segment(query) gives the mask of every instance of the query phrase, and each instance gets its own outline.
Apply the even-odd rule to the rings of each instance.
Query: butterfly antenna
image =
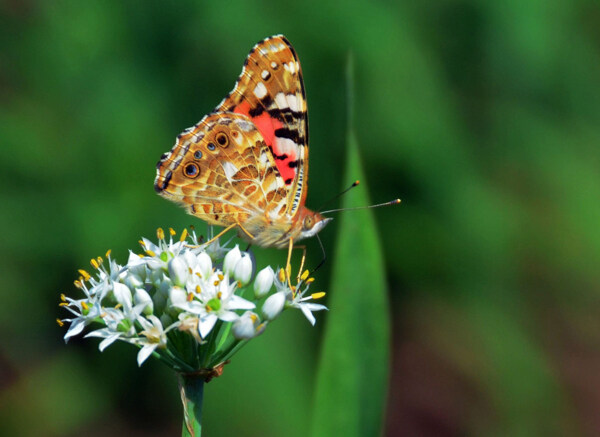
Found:
[[[394,199],[394,200],[387,202],[373,205],[357,207],[347,208],[342,208],[324,211],[321,211],[322,214],[332,213],[333,212],[346,211],[357,210],[375,208],[385,206],[393,205],[401,203],[401,199]]]
[[[324,265],[327,257],[326,258],[326,254],[324,246],[318,234],[315,235],[318,241],[322,251],[323,257],[319,264],[312,270],[311,274],[313,274],[320,268]]]
[[[360,180],[356,180],[352,185],[342,191],[324,203],[317,211],[319,211],[326,205],[332,202],[340,197],[352,189],[360,184]]]

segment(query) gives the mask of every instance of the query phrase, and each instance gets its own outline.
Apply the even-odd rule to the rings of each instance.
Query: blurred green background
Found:
[[[156,160],[173,145],[175,136],[211,110],[233,86],[249,48],[266,36],[283,32],[294,45],[302,62],[310,116],[311,155],[308,206],[315,208],[342,189],[346,118],[344,66],[349,51],[355,58],[356,130],[373,203],[401,197],[402,206],[375,210],[385,257],[393,322],[391,371],[385,435],[460,436],[598,435],[600,431],[600,59],[600,5],[595,1],[395,1],[213,2],[4,0],[0,4],[0,279],[0,434],[15,436],[178,436],[181,416],[175,377],[165,366],[151,360],[138,370],[133,347],[118,344],[99,354],[96,339],[76,339],[65,346],[55,318],[67,316],[57,306],[61,291],[74,296],[75,270],[108,249],[122,262],[141,235],[153,237],[157,226],[177,228],[202,223],[153,193]],[[204,426],[208,436],[305,436],[309,429],[320,340],[328,315],[321,313],[313,330],[299,314],[289,314],[238,354],[220,379],[207,385]],[[330,257],[335,257],[336,221],[320,233]],[[283,263],[284,252],[255,250],[265,262]],[[328,291],[330,263],[317,273],[316,287]],[[309,261],[317,264],[321,255],[316,241],[310,241]]]

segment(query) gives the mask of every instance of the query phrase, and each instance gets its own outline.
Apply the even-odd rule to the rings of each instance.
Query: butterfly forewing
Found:
[[[308,122],[305,93],[300,64],[296,53],[285,37],[275,36],[266,39],[257,44],[248,55],[241,74],[233,90],[215,110],[220,111],[231,111],[246,115],[250,118],[260,131],[275,160],[278,169],[284,181],[288,194],[287,214],[293,216],[304,201],[306,194],[306,184],[308,169]]]

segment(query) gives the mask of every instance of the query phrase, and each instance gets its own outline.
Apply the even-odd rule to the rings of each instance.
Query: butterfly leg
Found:
[[[233,224],[228,226],[220,232],[215,236],[205,243],[203,243],[197,247],[201,246],[208,245],[215,241],[227,232],[237,226],[237,224]]]
[[[238,222],[237,221],[235,225],[232,226],[238,225],[242,231],[252,240],[254,240],[255,237],[249,232]]]
[[[307,250],[305,245],[301,245],[303,246],[294,246],[294,249],[302,249],[302,256],[299,271],[298,269],[297,282],[301,281],[304,266],[306,258],[306,254]]]
[[[285,270],[286,278],[288,285],[291,290],[293,290],[290,279],[291,271],[291,258],[293,247],[293,238],[290,237],[289,241],[288,252],[288,253]]]

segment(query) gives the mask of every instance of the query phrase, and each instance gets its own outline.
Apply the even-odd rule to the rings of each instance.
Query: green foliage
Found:
[[[389,306],[383,260],[373,210],[360,210],[342,215],[337,222],[338,239],[334,250],[330,254],[334,263],[328,304],[331,311],[328,315],[316,386],[316,399],[313,415],[313,436],[375,436],[381,433],[385,400],[388,388],[389,347],[390,342],[389,323]],[[348,187],[357,179],[362,182],[357,192],[344,198],[343,207],[347,208],[368,205],[367,187],[359,156],[359,146],[351,124],[347,131],[347,161],[344,180]]]
[[[175,378],[156,364],[137,370],[134,352],[124,347],[100,354],[89,340],[65,348],[54,319],[65,316],[57,306],[59,292],[72,292],[77,269],[109,248],[122,260],[141,235],[153,235],[156,227],[204,226],[155,194],[152,188],[156,160],[173,145],[175,135],[210,111],[233,86],[247,52],[256,41],[279,32],[291,39],[302,62],[310,115],[310,169],[308,207],[316,207],[338,192],[343,176],[342,158],[347,155],[343,63],[349,49],[356,58],[356,134],[374,203],[400,197],[403,206],[374,210],[388,277],[393,325],[387,430],[407,435],[592,435],[596,434],[600,331],[599,304],[600,218],[600,64],[597,1],[510,2],[378,2],[366,1],[244,2],[64,0],[57,2],[4,2],[0,7],[0,223],[2,247],[0,258],[0,352],[4,377],[0,395],[0,426],[14,436],[85,434],[91,423],[98,435],[178,435],[181,416]],[[317,314],[317,329],[312,330],[300,316],[288,318],[239,353],[220,378],[207,384],[203,426],[207,435],[307,436],[322,327],[335,321],[338,291],[326,287],[343,243],[332,238],[361,215],[357,211],[334,221],[320,234],[331,262],[318,272],[313,289],[331,292],[330,312]],[[285,263],[284,252],[255,250],[270,263]],[[307,241],[309,268],[321,259],[317,242]],[[16,418],[29,418],[32,404],[40,413],[33,428],[18,425]],[[24,389],[33,374],[37,386],[53,388],[52,392]],[[359,203],[362,187],[346,196]]]

